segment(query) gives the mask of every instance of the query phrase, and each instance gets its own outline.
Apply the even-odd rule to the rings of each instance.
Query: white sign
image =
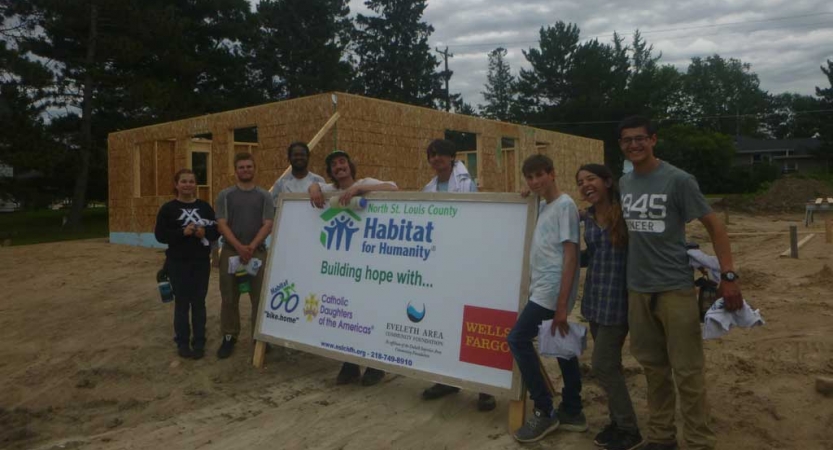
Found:
[[[279,212],[273,231],[257,325],[257,339],[420,378],[479,389],[483,392],[519,394],[520,384],[505,337],[516,321],[521,299],[526,299],[528,288],[527,254],[536,212],[533,199],[522,199],[516,194],[461,194],[373,193],[365,210],[312,209],[305,194],[281,194]]]

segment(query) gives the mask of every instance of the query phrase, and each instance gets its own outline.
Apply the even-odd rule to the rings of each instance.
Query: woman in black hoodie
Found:
[[[208,203],[195,197],[197,186],[194,174],[190,169],[180,169],[174,177],[174,189],[177,195],[175,199],[164,204],[158,212],[155,230],[155,238],[161,243],[168,244],[165,266],[169,276],[175,297],[174,328],[178,352],[180,357],[198,359],[204,357],[206,318],[205,298],[207,293],[210,270],[210,259],[211,243],[219,238],[214,211]],[[191,324],[189,324],[189,309],[191,314]],[[193,341],[191,337],[191,327],[193,327]]]

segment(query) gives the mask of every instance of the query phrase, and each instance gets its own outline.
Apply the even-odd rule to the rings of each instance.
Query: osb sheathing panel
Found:
[[[346,94],[337,93],[337,109],[342,116],[332,130],[325,134],[311,156],[309,169],[326,177],[324,162],[325,155],[336,148],[349,152],[358,167],[358,176],[395,181],[401,189],[418,190],[432,178],[433,174],[425,156],[425,148],[431,140],[444,137],[446,129],[479,134],[479,180],[482,191],[501,191],[521,185],[523,180],[519,174],[507,175],[507,167],[519,170],[524,158],[539,151],[534,142],[545,142],[550,144],[542,150],[554,159],[560,185],[565,191],[577,197],[572,177],[580,164],[603,161],[602,142],[503,122],[498,122]],[[309,141],[334,112],[330,93],[247,108],[115,133],[110,136],[111,227],[113,231],[148,232],[152,230],[156,209],[171,196],[151,197],[151,204],[145,199],[133,198],[132,185],[133,162],[131,150],[141,142],[176,138],[175,168],[186,167],[187,143],[194,134],[212,133],[212,195],[234,183],[232,129],[254,126],[258,127],[257,181],[260,186],[268,189],[287,166],[286,148],[293,140]],[[502,136],[516,139],[512,164],[506,164],[496,148]]]

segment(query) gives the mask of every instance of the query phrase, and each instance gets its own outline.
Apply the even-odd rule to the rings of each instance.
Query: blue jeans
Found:
[[[550,310],[530,301],[525,307],[507,338],[509,346],[536,409],[549,413],[553,410],[553,401],[552,396],[547,387],[533,341],[537,337],[541,323],[554,317],[554,311]],[[562,412],[571,415],[576,415],[582,412],[581,389],[581,376],[578,358],[567,359],[557,358],[564,384],[562,391],[562,402],[559,408]]]

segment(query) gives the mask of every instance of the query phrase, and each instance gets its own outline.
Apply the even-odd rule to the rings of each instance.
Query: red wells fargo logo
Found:
[[[517,312],[478,307],[466,305],[464,309],[462,334],[460,352],[460,361],[511,371],[513,359],[506,339],[517,318]]]

